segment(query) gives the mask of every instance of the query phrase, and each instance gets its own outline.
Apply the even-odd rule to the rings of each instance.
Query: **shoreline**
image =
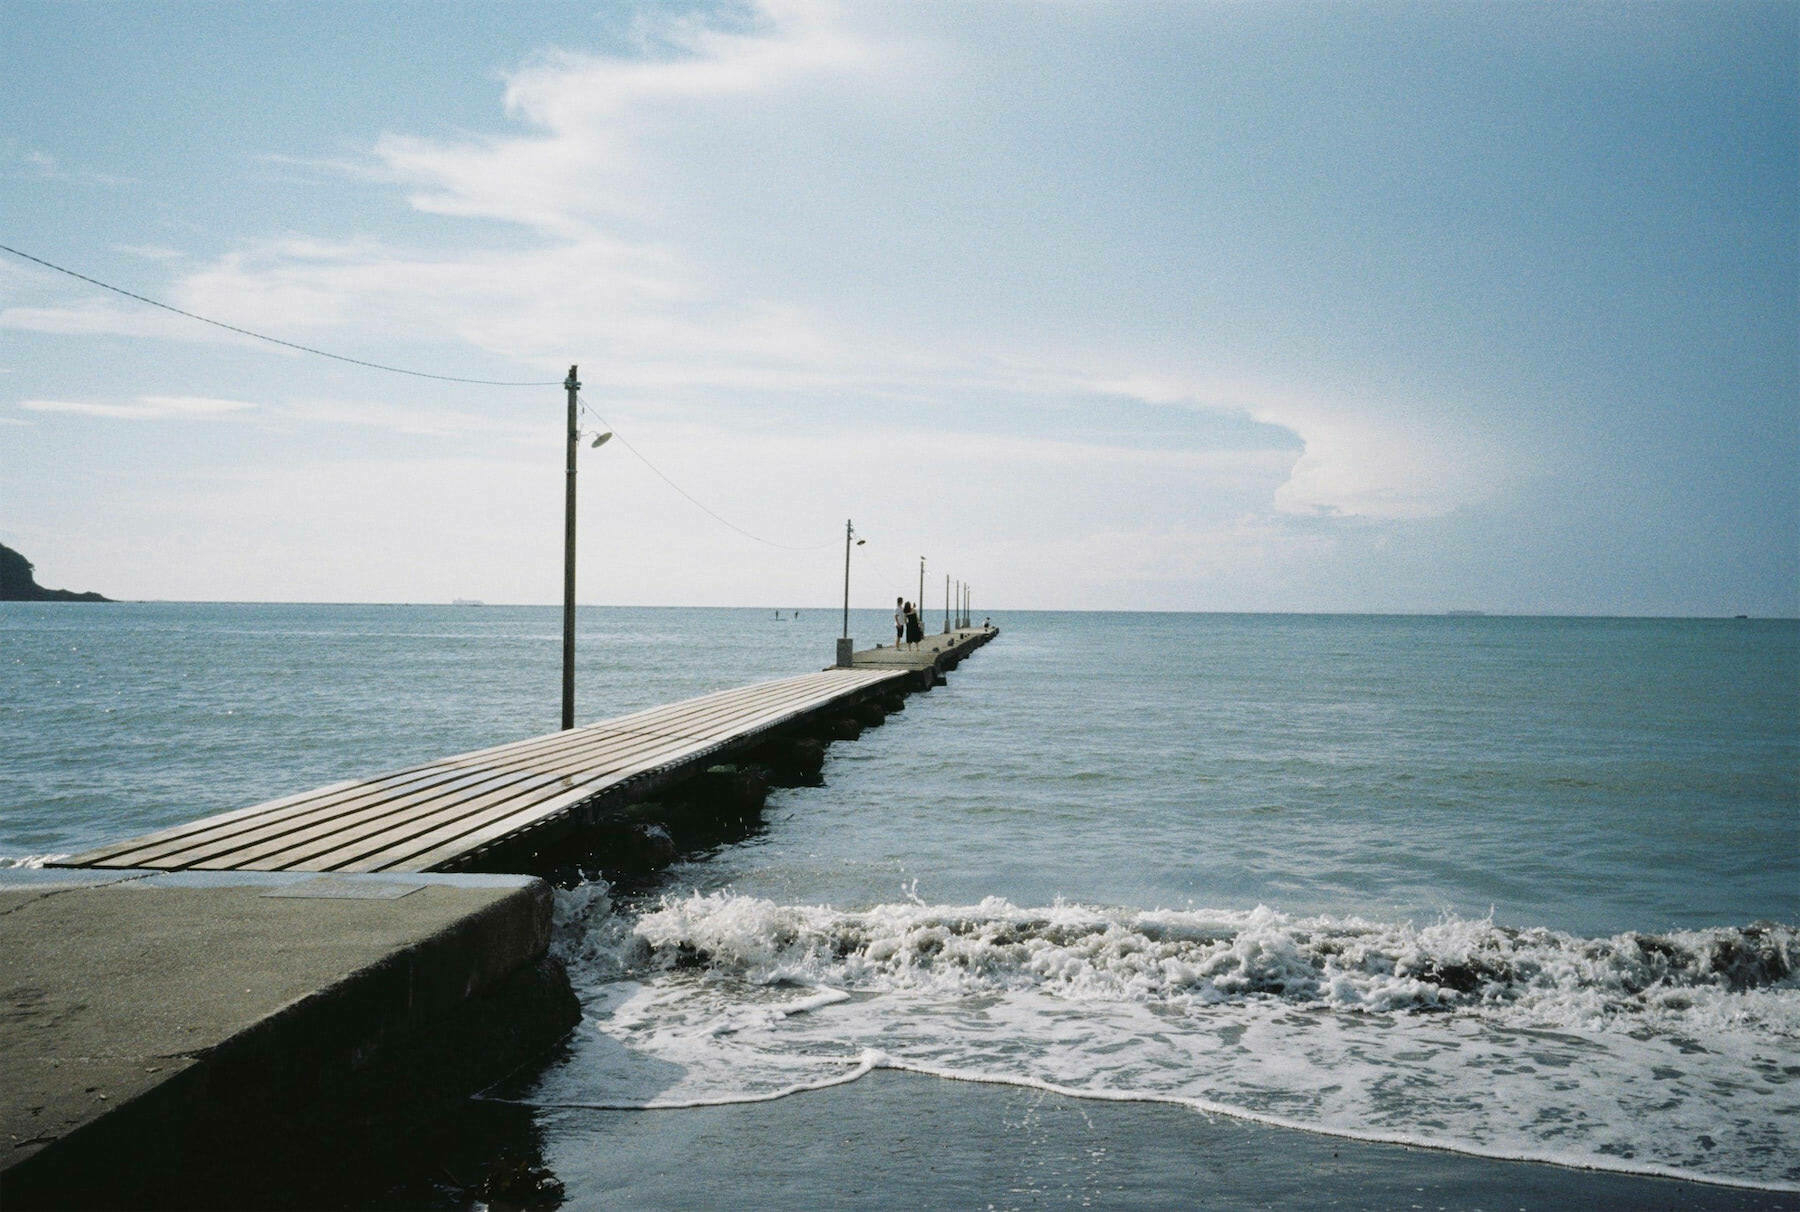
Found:
[[[1600,1177],[1651,1180],[1782,1197],[1800,1203],[1800,1183],[1774,1185],[1749,1179],[1682,1171],[1670,1166],[1609,1164],[1603,1159],[1546,1157],[1482,1151],[1402,1133],[1360,1133],[1320,1126],[1178,1096],[1109,1091],[1085,1091],[1031,1078],[967,1072],[896,1060],[878,1052],[867,1052],[841,1075],[816,1082],[740,1096],[703,1097],[677,1102],[557,1102],[497,1096],[486,1090],[471,1097],[472,1101],[516,1108],[543,1114],[573,1112],[673,1115],[684,1112],[741,1108],[806,1097],[857,1083],[881,1072],[932,1081],[1004,1088],[1081,1103],[1161,1108],[1204,1117],[1210,1121],[1233,1121],[1248,1128],[1320,1138],[1336,1148],[1376,1147],[1454,1156],[1471,1162],[1541,1167]],[[517,1074],[489,1089],[511,1085],[519,1079]]]
[[[859,1079],[764,1102],[653,1111],[597,1111],[471,1103],[472,1116],[516,1114],[540,1145],[535,1161],[574,1190],[644,1207],[794,1204],[820,1206],[1032,1206],[1052,1202],[1134,1206],[1405,1208],[1543,1208],[1752,1210],[1800,1209],[1800,1193],[1536,1162],[1486,1158],[1439,1148],[1363,1141],[1156,1103],[1099,1101],[1023,1086],[994,1084],[877,1068]]]
[[[634,1208],[763,1207],[893,1208],[902,1206],[1013,1209],[1059,1204],[1101,1207],[1379,1210],[1425,1208],[1448,1212],[1541,1212],[1576,1207],[1604,1212],[1680,1209],[1702,1212],[1800,1212],[1800,1193],[1483,1157],[1438,1148],[1360,1141],[1160,1103],[1100,1101],[1031,1088],[877,1068],[858,1078],[770,1100],[651,1110],[591,1110],[470,1098],[409,1138],[390,1141],[384,1151],[291,1164],[239,1153],[198,1182],[142,1192],[144,1207],[386,1210],[585,1207],[597,1202]]]

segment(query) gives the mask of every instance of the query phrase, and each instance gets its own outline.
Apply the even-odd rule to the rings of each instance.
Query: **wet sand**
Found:
[[[217,1172],[191,1174],[173,1188],[137,1191],[135,1206],[185,1208],[525,1209],[1032,1208],[1039,1207],[1517,1211],[1570,1210],[1800,1210],[1800,1195],[1473,1157],[1444,1151],[1362,1143],[1197,1113],[1170,1105],[1094,1102],[1021,1087],[979,1084],[878,1069],[855,1082],[764,1103],[663,1111],[546,1109],[469,1100],[431,1129],[388,1140],[363,1157],[285,1151],[276,1140],[264,1155],[220,1157]]]
[[[762,1104],[659,1112],[538,1111],[542,1163],[566,1185],[567,1206],[692,1207],[900,1207],[1025,1208],[1041,1206],[1400,1209],[1800,1209],[1800,1193],[1769,1192],[1526,1163],[1491,1161],[1443,1151],[1367,1144],[1205,1115],[1168,1105],[1101,1103],[1032,1090],[877,1071],[854,1083]]]

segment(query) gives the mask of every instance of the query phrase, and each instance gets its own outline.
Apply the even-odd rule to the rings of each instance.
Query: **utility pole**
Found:
[[[922,622],[923,600],[923,586],[925,571],[926,560],[924,556],[920,556],[920,563],[919,588],[918,596],[915,603],[917,609],[920,613]]]
[[[562,687],[562,729],[574,728],[575,567],[577,446],[578,442],[578,389],[577,366],[572,364],[564,384],[567,397],[564,593]]]
[[[843,632],[837,643],[836,667],[849,668],[853,663],[853,644],[848,631],[848,623],[851,549],[854,532],[851,519],[846,520],[843,623]],[[860,546],[865,540],[854,540]]]
[[[944,629],[947,634],[950,630],[951,606],[951,577],[946,573],[945,582],[945,618]]]
[[[852,520],[846,519],[846,538],[844,572],[844,593],[842,638],[848,638],[848,619],[851,545],[853,533]]]

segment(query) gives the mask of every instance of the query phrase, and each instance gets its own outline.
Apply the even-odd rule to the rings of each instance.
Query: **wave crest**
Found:
[[[1425,927],[1329,917],[1297,918],[1263,907],[1250,911],[1128,911],[1063,904],[1024,909],[994,897],[972,906],[885,904],[861,912],[783,903],[722,893],[665,898],[612,944],[610,953],[622,968],[693,969],[759,983],[821,983],[872,990],[908,988],[956,994],[1030,987],[1068,998],[1203,1006],[1245,999],[1282,999],[1355,1012],[1424,1012],[1471,1008],[1507,1009],[1547,1023],[1592,1026],[1623,1017],[1690,1013],[1703,1004],[1736,1017],[1757,1012],[1747,999],[1727,995],[1800,987],[1800,930],[1776,923],[1589,940],[1544,929],[1511,929],[1484,919],[1447,918]],[[1800,1012],[1766,1007],[1765,1026],[1800,1034]]]

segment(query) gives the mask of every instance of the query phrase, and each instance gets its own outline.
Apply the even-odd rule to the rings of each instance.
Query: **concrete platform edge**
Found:
[[[229,1195],[235,1170],[309,1166],[308,1157],[340,1161],[491,1083],[556,1043],[579,1019],[579,1008],[559,963],[548,957],[553,895],[545,881],[521,876],[424,874],[329,878],[355,886],[436,885],[493,891],[497,897],[286,1003],[208,1047],[167,1059],[167,1077],[46,1142],[13,1140],[0,1157],[0,1207],[209,1204]],[[296,873],[8,872],[0,872],[0,889],[41,891],[45,897],[98,888],[117,896],[128,883],[167,888],[291,888],[320,878]]]

